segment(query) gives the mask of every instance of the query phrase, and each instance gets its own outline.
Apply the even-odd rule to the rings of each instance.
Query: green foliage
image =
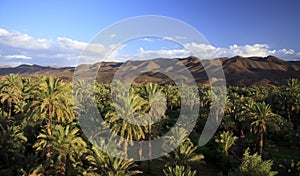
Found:
[[[25,150],[25,145],[27,141],[27,139],[24,135],[23,131],[21,130],[20,126],[4,126],[0,124],[0,159],[1,157],[0,164],[0,170],[4,168],[12,168],[16,166],[16,165],[20,165],[22,164],[22,160],[24,156]]]
[[[232,132],[226,131],[228,132],[224,132],[220,133],[219,138],[218,136],[216,140],[215,140],[219,145],[220,147],[219,148],[220,152],[226,156],[228,156],[228,152],[231,147],[235,142],[235,141],[239,138],[235,136],[234,137]]]
[[[68,166],[74,169],[80,165],[78,162],[80,156],[87,152],[87,145],[85,141],[79,135],[79,129],[73,125],[70,124],[65,126],[61,125],[56,125],[51,128],[52,134],[50,135],[45,131],[47,130],[42,130],[42,133],[38,136],[38,140],[36,142],[33,146],[40,155],[42,157],[46,157],[43,167],[47,172],[48,167],[55,169],[49,172],[54,174],[62,174],[62,175],[66,174],[68,168],[66,167]]]
[[[71,84],[64,82],[57,78],[48,77],[26,78],[11,74],[0,80],[0,175],[141,175],[141,170],[147,175],[193,175],[205,173],[205,167],[199,169],[199,164],[204,164],[204,154],[206,163],[211,163],[226,175],[229,170],[236,167],[241,158],[241,165],[234,174],[243,175],[273,175],[277,174],[272,169],[273,160],[279,175],[299,175],[299,169],[300,125],[300,82],[296,79],[289,79],[286,85],[275,87],[227,87],[228,95],[218,96],[222,89],[212,90],[208,87],[202,86],[198,88],[183,85],[179,87],[172,85],[161,85],[154,83],[136,86],[131,86],[128,93],[120,82],[112,82],[114,86],[93,82],[89,83],[79,80],[73,87],[74,95],[80,102],[78,106],[74,107]],[[133,141],[138,141],[141,145],[143,140],[152,140],[162,136],[169,131],[171,135],[164,136],[165,142],[162,147],[166,149],[177,147],[167,155],[152,161],[152,146],[150,141],[146,154],[142,145],[137,146],[140,159],[145,159],[147,154],[149,161],[145,162],[136,162],[131,158],[126,158],[126,153]],[[218,100],[225,97],[226,101],[225,114],[215,140],[211,140],[205,147],[199,148],[196,144],[211,109],[217,117],[224,112],[215,110],[221,105]],[[190,122],[192,115],[199,116],[196,126],[189,135],[186,129],[191,127],[178,122],[181,105],[190,108],[200,108],[199,114],[191,114],[181,117],[186,121]],[[117,134],[129,140],[127,144],[126,140],[115,141],[114,137],[102,139],[95,131],[105,125]],[[115,158],[99,150],[96,145],[122,150],[120,158]],[[80,127],[92,126],[85,131],[93,136],[89,142]],[[104,120],[102,124],[99,115],[91,109],[92,105],[96,106]],[[243,156],[245,147],[264,155],[254,154],[250,156],[248,149]],[[195,99],[199,93],[200,100]],[[175,122],[179,127],[174,128]],[[184,102],[180,100],[191,100]]]
[[[163,171],[165,175],[166,176],[196,176],[197,174],[198,173],[194,170],[190,170],[192,169],[189,167],[186,168],[185,166],[177,166],[177,165],[174,167],[168,167],[168,168],[163,170]]]
[[[277,175],[277,171],[272,171],[272,169],[273,161],[269,160],[263,161],[261,157],[256,153],[252,155],[250,155],[249,150],[246,150],[243,157],[242,162],[237,171],[231,173],[228,175],[232,175],[251,176],[272,176]]]
[[[141,171],[135,169],[136,166],[133,160],[134,159],[125,160],[108,155],[99,150],[97,147],[93,146],[91,154],[87,156],[88,161],[91,163],[90,169],[89,170],[93,173],[101,175],[114,176],[129,176],[137,174],[142,173]]]

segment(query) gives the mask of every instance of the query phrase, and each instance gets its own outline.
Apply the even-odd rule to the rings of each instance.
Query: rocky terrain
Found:
[[[172,60],[164,58],[142,61],[126,61],[125,63],[117,62],[105,62],[101,63],[80,65],[77,67],[56,67],[33,65],[21,65],[17,67],[0,67],[0,76],[4,76],[8,74],[19,74],[23,76],[34,77],[44,75],[58,77],[68,82],[73,80],[74,72],[76,69],[76,74],[85,75],[86,77],[90,77],[89,72],[96,69],[98,70],[97,79],[98,82],[106,83],[110,83],[116,72],[126,68],[127,71],[123,78],[130,77],[132,72],[139,71],[140,75],[134,79],[136,84],[146,82],[169,83],[173,81],[164,73],[171,73],[178,75],[178,79],[184,79],[182,63],[193,76],[195,81],[200,85],[209,85],[209,83],[206,72],[203,66],[209,68],[210,72],[220,72],[219,68],[215,66],[217,62],[222,65],[226,80],[226,85],[242,86],[261,85],[265,86],[276,85],[281,85],[285,83],[288,78],[296,78],[300,79],[300,62],[290,62],[282,60],[273,56],[263,57],[245,57],[237,56],[230,58],[219,58],[212,60],[201,60],[192,56],[187,58],[173,59]],[[222,78],[215,77],[210,80],[215,81]]]

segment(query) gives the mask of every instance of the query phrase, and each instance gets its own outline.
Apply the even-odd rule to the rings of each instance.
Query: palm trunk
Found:
[[[263,150],[264,136],[262,132],[260,132],[259,135],[259,155],[263,156],[261,155],[263,155]]]
[[[150,122],[149,129],[149,135],[148,150],[148,160],[151,161],[152,161],[152,149],[151,138],[152,126]]]
[[[215,110],[215,116],[216,124],[219,120],[219,114],[218,110]]]
[[[286,114],[289,122],[291,122],[290,108],[286,108]]]
[[[127,160],[128,156],[127,149],[128,151],[128,140],[124,140],[123,148],[124,156],[124,160]]]
[[[51,131],[51,125],[52,121],[51,118],[48,118],[46,123],[48,124],[46,126],[48,135],[51,136],[52,132]]]
[[[46,124],[47,122],[47,132],[50,137],[51,135],[51,131],[52,117],[52,110],[51,105],[49,105],[48,110],[48,116]]]
[[[138,150],[139,155],[139,159],[142,160],[142,156],[143,150],[142,151],[143,147],[142,149],[143,145],[143,141],[139,141],[139,152]]]
[[[4,117],[4,107],[5,107],[3,102],[2,107],[2,117]]]
[[[12,107],[12,102],[9,98],[8,100],[8,119],[12,118],[11,117],[11,113],[12,109],[11,111]]]
[[[63,161],[61,161],[60,168],[60,176],[65,176],[66,174],[65,175],[66,171],[66,159],[67,158],[63,157]]]

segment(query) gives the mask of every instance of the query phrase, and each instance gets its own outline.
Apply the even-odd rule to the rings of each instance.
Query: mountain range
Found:
[[[219,58],[212,60],[201,60],[195,57],[191,56],[190,57],[173,59],[159,58],[150,60],[146,60],[119,62],[104,62],[92,64],[83,64],[76,67],[57,67],[33,65],[22,65],[15,67],[0,67],[0,76],[2,77],[8,74],[19,74],[26,77],[34,77],[42,75],[58,77],[68,82],[72,81],[75,73],[87,78],[91,77],[91,70],[96,70],[97,75],[95,75],[98,82],[105,83],[110,83],[116,73],[123,71],[124,73],[120,79],[132,78],[136,73],[141,74],[133,80],[137,84],[146,82],[171,83],[176,79],[188,79],[184,73],[186,68],[190,72],[197,84],[202,85],[208,85],[213,81],[217,81],[224,78],[216,76],[210,79],[209,82],[206,70],[209,69],[211,73],[220,72],[221,67],[217,67],[218,64],[222,66],[227,85],[238,86],[250,86],[254,85],[259,86],[268,86],[285,84],[288,78],[296,78],[300,79],[300,62],[289,61],[285,61],[273,56],[261,57],[245,57],[237,56],[230,58]],[[167,73],[171,73],[178,76],[175,78],[170,78]]]

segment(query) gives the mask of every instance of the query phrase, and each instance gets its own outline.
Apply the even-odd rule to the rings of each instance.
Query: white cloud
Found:
[[[164,37],[161,39],[165,40],[169,40],[173,41],[174,39],[171,37]]]
[[[48,41],[44,39],[35,39],[32,37],[26,34],[22,34],[18,32],[14,31],[12,31],[10,32],[4,29],[1,29],[0,32],[0,44],[2,45],[6,45],[11,47],[27,49],[47,49],[49,48],[51,44],[50,41]]]
[[[31,59],[30,63],[42,65],[76,65],[79,58],[81,56],[79,63],[91,63],[104,61],[100,59],[106,58],[105,57],[109,59],[114,57],[117,53],[120,47],[116,45],[106,46],[99,44],[95,43],[91,44],[63,37],[58,37],[55,41],[44,39],[36,39],[31,36],[14,31],[9,31],[0,28],[0,65],[15,65],[28,63],[23,61]]]
[[[217,47],[210,45],[204,44],[188,43],[184,45],[184,49],[173,49],[151,50],[146,50],[143,48],[138,49],[141,52],[134,55],[122,55],[118,57],[126,60],[130,59],[131,60],[140,60],[158,58],[180,58],[187,57],[191,55],[195,55],[201,59],[211,59],[223,57],[232,57],[238,55],[246,57],[255,56],[261,57],[265,57],[269,55],[273,55],[286,60],[300,60],[300,51],[298,54],[293,50],[282,49],[280,50],[270,50],[269,46],[265,44],[259,44],[240,46],[235,44],[230,46],[227,48]],[[196,53],[192,53],[193,50]]]
[[[110,38],[115,38],[117,35],[116,34],[112,34],[111,33]]]
[[[132,55],[122,55],[118,57],[124,59],[121,61],[128,60],[144,60],[158,58],[182,58],[190,56],[191,54],[192,53],[187,50],[183,50],[179,49],[180,50],[174,49],[154,50],[146,50],[142,48],[140,48],[140,53]]]
[[[258,44],[241,46],[236,44],[226,47],[218,47],[211,45],[192,43],[187,43],[182,46],[187,49],[175,48],[169,49],[165,48],[160,50],[146,50],[140,46],[139,53],[128,55],[121,55],[120,52],[125,45],[115,45],[105,46],[100,43],[94,43],[90,44],[64,37],[59,37],[54,41],[41,38],[37,39],[27,34],[23,34],[16,31],[9,31],[0,28],[0,65],[9,65],[14,66],[22,64],[57,65],[66,65],[70,66],[85,63],[92,63],[104,61],[124,61],[130,59],[150,59],[163,57],[166,58],[174,58],[185,57],[193,55],[189,50],[196,51],[194,54],[201,59],[211,59],[221,57],[232,57],[238,55],[246,57],[251,56],[260,56],[264,57],[269,55],[273,55],[286,60],[300,60],[300,53],[292,49],[272,49],[266,44]],[[148,41],[153,39],[145,37],[140,39]],[[170,37],[164,37],[163,40],[174,40]],[[111,38],[116,37],[117,36],[111,33]],[[183,39],[183,37],[175,36],[175,38]],[[80,62],[78,62],[79,56],[80,58]]]
[[[67,38],[62,37],[58,37],[57,39],[57,43],[59,47],[66,49],[74,49],[72,50],[76,49],[81,50],[85,49],[88,45],[87,43],[81,42]]]
[[[185,48],[195,51],[197,56],[203,59],[210,59],[222,57],[232,57],[238,55],[245,57],[255,56],[264,57],[268,56],[269,55],[273,55],[286,60],[292,60],[299,59],[300,61],[300,57],[296,54],[294,50],[290,49],[272,50],[270,50],[270,47],[266,44],[260,44],[248,45],[240,46],[235,44],[230,46],[227,48],[215,47],[211,45],[199,44],[193,43],[189,43],[184,45]]]
[[[183,36],[175,36],[176,39],[183,40],[187,39],[187,37]]]
[[[141,47],[140,48],[140,52],[143,53],[144,53],[144,49]]]
[[[259,56],[263,57],[268,55],[268,51],[269,46],[265,44],[245,45],[246,46],[232,45],[227,48],[225,48],[215,47],[211,45],[202,44],[190,43],[189,43],[184,45],[184,47],[191,50],[196,52],[195,54],[199,57],[203,59],[211,59],[221,57],[232,57],[238,55],[246,57],[255,56]]]
[[[3,57],[6,57],[4,58],[11,59],[20,59],[31,60],[32,58],[28,56],[22,55],[7,55]]]

